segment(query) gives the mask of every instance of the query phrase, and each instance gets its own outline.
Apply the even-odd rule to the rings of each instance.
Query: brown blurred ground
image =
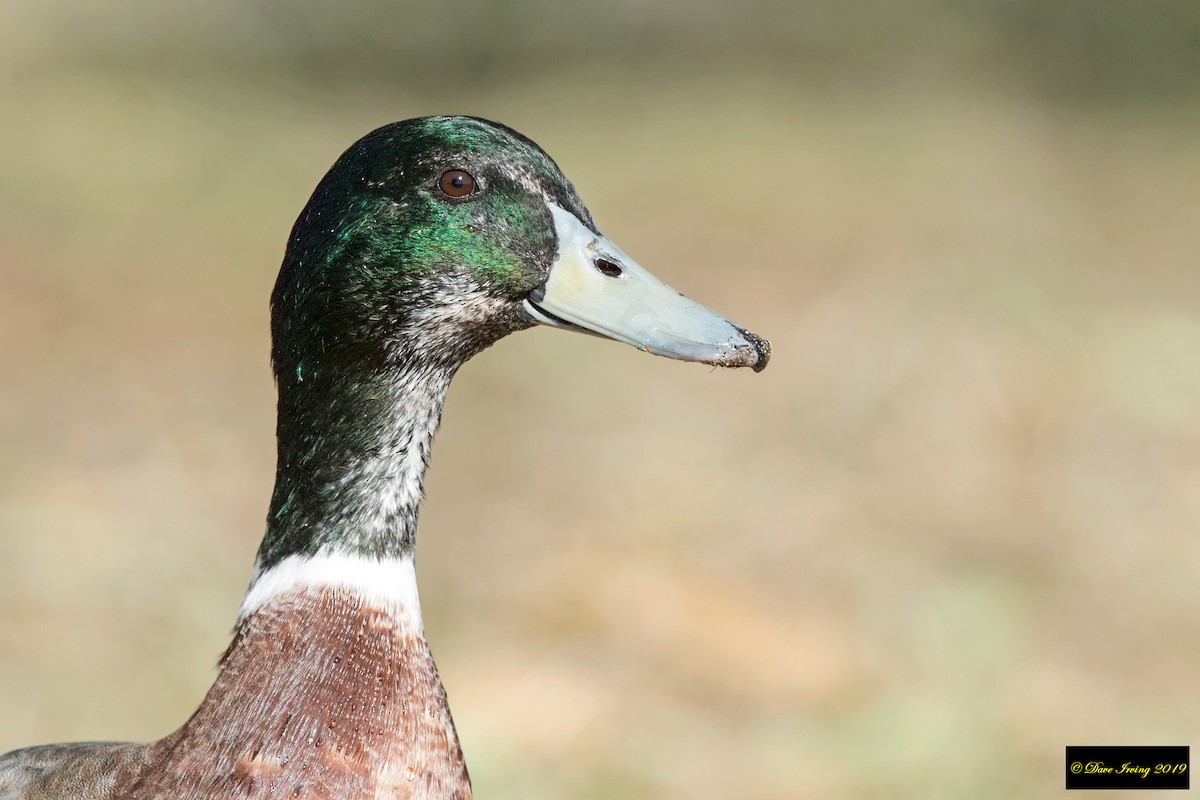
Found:
[[[372,126],[413,115],[461,111],[499,119],[535,138],[561,163],[608,234],[667,281],[773,340],[776,357],[763,375],[717,372],[646,357],[627,348],[540,329],[506,341],[463,369],[451,394],[429,481],[418,554],[426,619],[480,798],[1058,797],[1063,744],[1193,744],[1200,723],[1200,368],[1198,16],[1193,5],[1084,3],[944,6],[926,1],[909,17],[886,5],[748,6],[736,15],[715,5],[470,11],[424,6],[325,13],[318,4],[185,7],[14,3],[0,10],[3,144],[0,162],[0,750],[44,741],[158,737],[186,718],[208,686],[247,579],[274,469],[266,301],[291,220],[339,151]]]

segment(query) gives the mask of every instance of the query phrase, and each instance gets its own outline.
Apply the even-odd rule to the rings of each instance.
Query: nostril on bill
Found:
[[[624,272],[620,265],[612,261],[602,257],[598,257],[594,259],[594,265],[598,271],[607,276],[615,278],[623,276]]]

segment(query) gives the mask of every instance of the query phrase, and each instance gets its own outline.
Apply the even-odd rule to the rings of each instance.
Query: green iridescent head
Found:
[[[547,200],[570,209],[590,226],[590,215],[555,163],[534,143],[503,126],[473,118],[433,116],[384,126],[362,138],[342,155],[319,184],[294,226],[272,299],[275,360],[281,378],[295,369],[322,369],[323,353],[345,358],[344,350],[383,357],[383,347],[405,343],[397,338],[435,332],[430,317],[462,315],[473,323],[463,336],[441,338],[442,355],[462,359],[508,332],[533,323],[520,313],[520,300],[545,279],[557,246]],[[475,187],[463,197],[453,197],[442,188],[442,176],[452,172],[466,174]],[[445,186],[457,194],[460,188],[447,181]],[[425,320],[424,330],[415,329],[417,320]]]

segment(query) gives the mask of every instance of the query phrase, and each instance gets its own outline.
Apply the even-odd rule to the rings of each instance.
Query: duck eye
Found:
[[[462,170],[449,170],[442,174],[439,180],[439,188],[447,196],[453,198],[463,198],[474,193],[477,188],[477,183],[472,175]]]

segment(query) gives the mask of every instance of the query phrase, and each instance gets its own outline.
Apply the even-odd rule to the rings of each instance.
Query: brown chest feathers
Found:
[[[423,635],[384,611],[364,605],[358,595],[339,589],[322,589],[280,596],[242,621],[223,660],[221,673],[198,710],[180,730],[149,747],[147,765],[126,787],[117,786],[115,796],[141,800],[168,798],[175,800],[278,798],[355,800],[371,798],[471,800],[471,788],[443,688]]]

